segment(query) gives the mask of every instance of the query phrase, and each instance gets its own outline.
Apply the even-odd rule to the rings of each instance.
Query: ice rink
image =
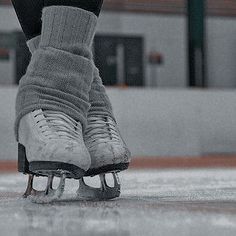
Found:
[[[0,236],[236,236],[236,49],[236,0],[208,0],[108,0],[78,1],[0,0],[0,187]],[[49,202],[43,198],[44,204],[33,203],[32,199],[22,198],[27,186],[28,177],[17,172],[17,169],[37,173],[58,173],[77,176],[84,170],[94,170],[125,166],[129,160],[128,148],[132,157],[129,170],[119,174],[121,185],[121,197],[108,201],[83,200],[75,196],[79,186],[79,180],[66,180],[65,192],[60,200]],[[35,178],[35,189],[44,191],[47,183],[47,178]],[[100,182],[97,176],[86,178],[86,183],[93,187],[99,187]],[[112,186],[112,174],[108,175],[108,184]],[[57,187],[59,178],[53,187]],[[26,158],[30,165],[28,170]]]
[[[76,192],[78,183],[75,181],[67,181],[66,193],[62,201],[44,205],[39,205],[32,203],[28,200],[22,199],[21,196],[25,188],[27,178],[20,174],[4,174],[0,175],[0,235],[17,235],[21,236],[46,235],[105,235],[109,236],[118,235],[126,236],[139,235],[176,235],[197,236],[201,235],[216,236],[236,235],[236,170],[232,169],[205,169],[173,170],[170,169],[166,170],[136,171],[132,170],[120,174],[122,185],[122,194],[120,198],[115,200],[104,202],[98,202],[74,201],[72,193]],[[39,188],[43,183],[37,182]]]

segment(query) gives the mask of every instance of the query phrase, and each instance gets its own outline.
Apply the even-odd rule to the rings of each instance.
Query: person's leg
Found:
[[[18,17],[20,23],[27,40],[27,43],[32,54],[38,47],[40,40],[42,24],[41,17],[42,10],[44,6],[57,5],[66,5],[78,7],[89,10],[99,17],[103,1],[104,0],[89,0],[91,1],[83,0],[30,0],[32,1],[24,0],[12,0],[12,2]],[[112,116],[114,120],[114,117],[110,101],[107,95],[97,68],[96,68],[94,64],[94,77],[91,89],[89,95],[91,105],[91,109],[89,111],[90,115],[102,114],[106,114]]]
[[[27,40],[27,43],[32,54],[36,49],[37,49],[40,41],[41,32],[42,24],[41,18],[42,10],[44,6],[57,5],[65,5],[77,7],[93,12],[95,15],[99,16],[103,2],[103,0],[65,0],[30,0],[32,1],[24,0],[12,0],[12,2],[18,17],[20,23]],[[89,113],[91,115],[102,114],[106,114],[114,117],[111,104],[104,87],[98,70],[94,64],[94,72],[92,86],[89,95],[91,106]]]
[[[93,14],[78,8],[58,6],[53,6],[44,8],[42,32],[39,47],[32,55],[31,63],[29,65],[25,76],[20,81],[16,107],[17,111],[16,128],[21,117],[29,112],[34,108],[50,109],[63,111],[75,119],[80,121],[84,127],[86,123],[87,112],[90,106],[89,99],[89,92],[91,88],[93,67],[91,49],[90,49],[93,38],[96,25],[97,17]]]
[[[97,16],[99,16],[103,2],[103,0],[65,0],[12,0],[12,3],[16,12],[17,16],[27,40],[29,40],[41,34],[42,22],[41,18],[42,14],[42,9],[47,6],[51,6],[55,5],[62,6],[70,6],[80,8],[93,13]]]
[[[43,9],[42,20],[42,27],[40,41],[37,49],[33,52],[31,60],[26,73],[20,81],[16,102],[16,114],[15,131],[20,150],[20,159],[27,158],[28,166],[21,170],[25,172],[49,176],[50,182],[53,175],[62,176],[63,182],[65,177],[76,178],[81,178],[89,168],[91,163],[90,156],[83,140],[82,133],[82,126],[84,130],[87,122],[87,113],[90,107],[89,98],[89,94],[93,77],[93,68],[91,46],[95,31],[97,19],[96,15],[88,11],[79,8],[64,6],[51,6]]]
[[[89,149],[91,156],[92,160],[92,164],[91,169],[87,174],[93,174],[103,172],[105,172],[107,167],[109,171],[126,169],[130,160],[130,154],[127,148],[119,134],[118,128],[116,126],[111,104],[101,80],[98,69],[94,65],[93,76],[93,80],[90,92],[89,93],[89,102],[91,106],[88,112],[88,129],[86,129],[84,137],[86,140],[86,144]],[[28,41],[28,45],[32,54],[38,47],[40,39],[40,35],[29,40]],[[102,0],[99,5],[97,0],[97,5],[95,3],[94,8],[99,15]],[[98,145],[90,145],[91,143],[96,144],[93,139],[97,140]],[[96,133],[104,132],[105,135],[101,136]],[[114,138],[107,140],[107,135]],[[110,154],[109,150],[113,150]],[[38,27],[39,30],[42,27]],[[95,8],[96,5],[98,8]],[[20,0],[13,0],[18,1]],[[41,11],[40,9],[37,10]]]

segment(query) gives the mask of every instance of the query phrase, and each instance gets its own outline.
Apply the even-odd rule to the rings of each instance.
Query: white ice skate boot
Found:
[[[47,196],[55,198],[60,198],[64,190],[65,179],[68,178],[80,179],[90,167],[91,161],[89,153],[83,141],[82,130],[81,124],[62,112],[58,112],[38,109],[26,115],[21,119],[19,129],[19,152],[18,157],[19,167],[19,171],[30,175],[27,189],[24,195],[26,197],[33,195],[40,196]],[[45,191],[39,192],[33,189],[33,179],[35,175],[38,176],[48,176],[48,183]],[[61,178],[61,179],[58,189],[54,190],[52,188],[52,183],[54,175]]]
[[[118,177],[117,172],[125,170],[128,168],[131,157],[131,154],[121,136],[116,123],[113,119],[108,116],[96,115],[98,116],[90,116],[88,119],[88,125],[85,131],[84,137],[85,143],[90,153],[92,163],[90,169],[87,171],[86,176],[92,176],[99,175],[101,182],[101,188],[94,188],[89,186],[85,184],[84,179],[80,179],[80,187],[78,190],[78,196],[83,198],[90,199],[106,200],[115,198],[120,196],[120,185]],[[105,177],[106,173],[112,173],[114,180],[114,187],[110,187],[106,182],[106,178]]]

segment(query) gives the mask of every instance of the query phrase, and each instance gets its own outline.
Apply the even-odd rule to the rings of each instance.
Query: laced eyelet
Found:
[[[105,142],[109,141],[109,140],[113,142],[117,140],[118,142],[120,141],[120,137],[117,129],[115,124],[112,119],[109,119],[109,117],[100,116],[96,116],[94,117],[90,117],[89,120],[87,128],[85,132],[85,141],[89,144],[93,144],[97,142]]]
[[[57,112],[46,110],[48,111],[44,111],[39,114],[38,114],[33,117],[37,117],[37,115],[42,115],[42,119],[37,121],[38,127],[40,129],[44,129],[40,131],[42,132],[40,133],[48,133],[45,136],[50,139],[54,139],[58,137],[63,137],[71,139],[77,139],[80,135],[80,129],[77,129],[78,125],[78,123],[69,116],[68,115],[61,112]],[[43,123],[40,122],[44,121],[43,122]]]

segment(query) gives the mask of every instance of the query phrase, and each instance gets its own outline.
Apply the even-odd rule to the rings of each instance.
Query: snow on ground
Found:
[[[27,179],[20,174],[12,174],[0,175],[0,235],[15,235],[19,236],[48,235],[64,235],[68,236],[79,235],[113,236],[120,235],[124,236],[141,235],[159,235],[163,236],[176,235],[197,236],[202,235],[212,236],[225,235],[236,235],[236,170],[226,170],[222,169],[212,170],[206,170],[176,170],[130,171],[120,174],[122,185],[122,196],[118,199],[106,202],[98,202],[72,201],[72,193],[75,193],[78,185],[77,181],[68,180],[66,192],[65,200],[58,202],[45,205],[39,205],[32,203],[28,200],[22,199],[21,195],[24,190]],[[38,187],[42,187],[43,183],[37,181]]]

